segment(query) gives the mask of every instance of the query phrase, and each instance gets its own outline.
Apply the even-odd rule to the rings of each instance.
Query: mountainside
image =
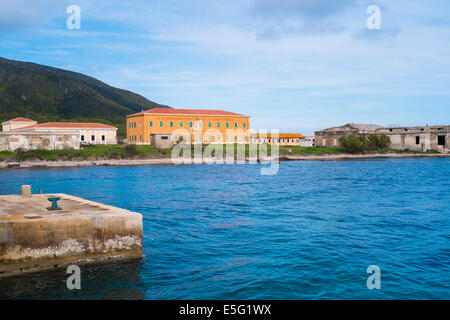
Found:
[[[132,92],[112,87],[94,78],[79,73],[37,64],[17,61],[0,58],[0,122],[17,117],[26,117],[40,122],[55,121],[68,121],[101,122],[119,127],[119,136],[125,137],[125,127],[126,115],[157,107],[169,107],[160,105]]]

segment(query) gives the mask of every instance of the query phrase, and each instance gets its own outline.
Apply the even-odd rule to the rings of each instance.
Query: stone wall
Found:
[[[151,142],[151,146],[161,149],[170,149],[173,147],[173,143],[172,141],[173,139],[171,134],[151,134],[151,138],[150,136]]]
[[[431,127],[410,127],[388,128],[378,129],[376,134],[385,134],[389,136],[391,140],[390,148],[401,150],[409,150],[422,151],[435,150],[446,153],[450,152],[450,126],[435,126]],[[439,142],[443,143],[443,145],[439,145]]]
[[[0,132],[0,151],[16,151],[17,149],[30,150],[51,150],[74,149],[79,149],[79,145],[80,135],[75,133],[71,134],[60,134],[45,132],[29,132],[25,133],[15,132]]]
[[[340,147],[340,138],[347,135],[352,134],[367,135],[376,133],[376,130],[383,127],[377,125],[369,124],[358,124],[352,123],[337,127],[334,127],[327,129],[315,132],[315,146],[318,147],[329,148],[336,147]]]
[[[340,147],[340,138],[347,135],[352,133],[357,134],[359,133],[358,130],[348,130],[332,131],[322,130],[324,131],[319,131],[315,133],[315,146],[318,147],[327,148]]]
[[[23,196],[15,195],[0,196],[0,277],[49,269],[60,266],[90,262],[142,257],[143,247],[143,238],[142,215],[122,209],[63,194],[46,194],[32,195],[24,194]],[[51,204],[47,199],[51,197],[59,197],[58,206],[61,210],[51,211],[47,209]]]

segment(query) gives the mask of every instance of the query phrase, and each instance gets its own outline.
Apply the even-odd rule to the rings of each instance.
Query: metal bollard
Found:
[[[60,200],[60,197],[51,197],[47,199],[47,200],[52,202],[52,206],[47,208],[47,210],[53,211],[54,210],[62,210],[62,208],[58,207],[57,202],[58,201]]]

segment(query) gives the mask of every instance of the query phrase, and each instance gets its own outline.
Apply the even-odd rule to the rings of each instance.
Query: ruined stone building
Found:
[[[391,140],[391,147],[392,149],[421,151],[436,150],[440,152],[446,153],[450,152],[450,125],[445,126],[436,126],[414,127],[381,128],[376,130],[376,134],[385,134],[389,136]]]
[[[340,147],[340,138],[353,133],[354,134],[364,135],[375,134],[377,129],[382,129],[383,127],[378,125],[370,124],[356,124],[352,123],[341,126],[334,127],[315,132],[315,146],[328,148],[335,147]]]

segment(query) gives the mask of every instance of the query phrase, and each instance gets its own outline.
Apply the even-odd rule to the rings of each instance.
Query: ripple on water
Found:
[[[283,162],[276,176],[260,176],[260,165],[219,165],[139,167],[94,167],[63,169],[0,170],[0,194],[17,193],[21,184],[32,184],[34,193],[41,187],[45,193],[62,192],[140,212],[144,215],[144,258],[140,261],[83,267],[83,291],[70,292],[65,288],[66,272],[61,269],[0,280],[0,298],[195,299],[444,299],[450,297],[450,251],[449,246],[450,214],[450,161],[446,159],[394,159],[379,161],[323,162]],[[366,268],[373,263],[379,265],[382,271],[382,290],[367,290],[366,285]]]

